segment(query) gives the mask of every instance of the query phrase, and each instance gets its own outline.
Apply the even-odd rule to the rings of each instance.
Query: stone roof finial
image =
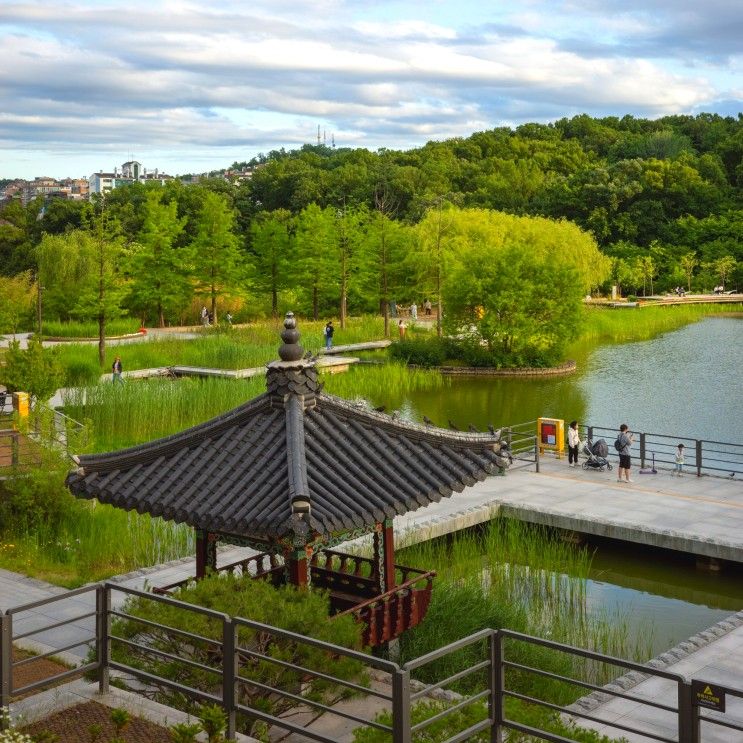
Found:
[[[299,344],[300,332],[296,329],[297,323],[293,312],[287,312],[284,321],[284,329],[281,333],[281,337],[284,343],[278,350],[279,356],[283,362],[293,362],[300,361],[304,355],[304,349]]]

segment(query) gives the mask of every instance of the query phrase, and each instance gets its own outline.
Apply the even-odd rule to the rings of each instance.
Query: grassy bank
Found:
[[[709,316],[718,315],[726,315],[743,312],[743,304],[710,304],[706,305],[686,305],[646,306],[639,309],[611,309],[596,307],[584,307],[584,321],[581,327],[580,338],[598,343],[603,342],[627,342],[648,340],[662,333],[672,331]]]

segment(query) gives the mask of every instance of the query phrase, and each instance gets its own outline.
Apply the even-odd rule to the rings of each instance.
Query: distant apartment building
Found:
[[[140,183],[159,182],[161,185],[174,178],[164,173],[160,173],[158,169],[149,172],[139,161],[128,161],[121,166],[121,170],[116,166],[113,172],[100,172],[92,174],[88,180],[89,188],[89,194],[106,193],[118,187],[138,182]]]
[[[88,182],[86,178],[76,179],[69,178],[60,180],[48,177],[36,177],[33,181],[18,180],[6,186],[0,194],[0,201],[6,201],[15,198],[19,198],[24,206],[38,197],[43,197],[45,201],[54,198],[77,200],[86,199],[88,194]]]

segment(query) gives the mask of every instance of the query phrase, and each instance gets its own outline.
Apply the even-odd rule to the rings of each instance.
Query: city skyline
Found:
[[[132,159],[174,174],[221,169],[269,150],[317,142],[317,128],[338,146],[403,149],[496,127],[554,120],[579,114],[649,117],[706,112],[734,115],[743,110],[742,62],[743,10],[738,3],[714,0],[702,6],[683,0],[577,0],[553,3],[525,0],[485,9],[478,2],[380,2],[367,7],[351,2],[257,1],[251,4],[222,0],[206,8],[197,3],[106,0],[45,3],[9,2],[0,7],[0,27],[5,63],[0,71],[0,178],[87,176]]]

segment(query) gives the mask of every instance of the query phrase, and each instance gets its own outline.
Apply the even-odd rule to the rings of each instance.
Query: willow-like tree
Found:
[[[454,334],[469,336],[476,348],[484,344],[500,363],[511,365],[538,365],[552,363],[560,358],[566,342],[576,332],[582,298],[589,289],[605,279],[609,269],[608,261],[603,260],[592,237],[571,223],[478,210],[454,210],[451,214],[451,239],[456,248],[456,258],[451,261],[444,285],[444,293],[448,308],[447,329]]]
[[[217,299],[219,295],[235,293],[239,288],[240,283],[245,274],[245,259],[238,246],[238,242],[234,232],[235,224],[235,214],[227,200],[223,195],[206,190],[201,208],[198,214],[196,235],[191,245],[191,260],[193,275],[198,290],[208,292],[214,322],[218,323],[217,308]]]
[[[177,218],[177,202],[164,203],[162,191],[152,190],[147,192],[146,214],[138,242],[133,248],[129,265],[129,272],[132,278],[131,291],[131,302],[146,317],[147,313],[154,310],[159,328],[165,326],[165,313],[178,311],[187,303],[192,291],[189,279],[190,267],[188,261],[189,251],[176,248],[174,244],[184,227],[184,220]]]

